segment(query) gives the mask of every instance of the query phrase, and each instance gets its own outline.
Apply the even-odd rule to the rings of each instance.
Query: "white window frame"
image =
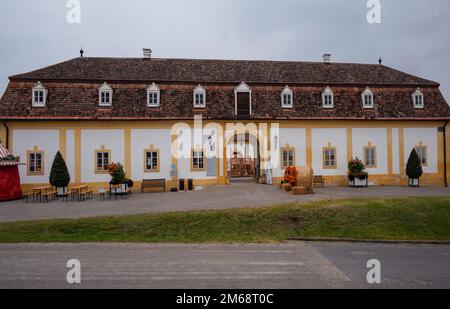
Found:
[[[281,104],[282,108],[293,108],[293,91],[288,87],[290,86],[286,86],[282,92],[281,93]],[[288,96],[289,98],[288,102],[289,103],[285,104],[285,97]]]
[[[327,86],[323,91],[322,94],[322,104],[323,108],[331,109],[334,108],[334,96],[333,92],[330,87]],[[326,98],[327,96],[331,96],[331,103],[330,105],[326,104]]]
[[[108,106],[106,107],[112,106],[113,94],[113,90],[109,84],[105,82],[104,82],[100,88],[99,89],[99,106]],[[108,93],[109,95],[109,102],[102,102],[102,93]]]
[[[154,83],[147,88],[147,106],[150,107],[159,107],[160,105],[160,88]],[[151,103],[150,100],[151,95],[154,95],[152,94],[156,94],[156,103]]]
[[[40,81],[38,81],[34,86],[32,89],[32,107],[45,107],[46,105],[47,93],[48,91]],[[39,97],[41,97],[40,95],[36,96],[36,92],[38,92],[42,93],[42,101],[38,100]]]
[[[424,97],[423,92],[419,89],[421,88],[417,88],[415,92],[412,95],[413,104],[415,109],[423,109],[424,107]],[[416,98],[417,99],[419,97],[420,99],[420,104],[417,104]]]
[[[373,93],[368,86],[362,93],[362,105],[364,109],[373,109],[374,107],[374,97]],[[370,104],[366,104],[366,97],[370,97]]]
[[[193,107],[196,108],[205,108],[206,106],[206,92],[205,88],[200,85],[199,85],[194,89],[193,94]],[[197,104],[196,99],[197,95],[202,95],[203,97],[203,103],[201,104]]]
[[[415,146],[416,153],[417,153],[422,166],[423,167],[427,167],[428,165],[428,146],[423,144],[421,141],[419,144]],[[422,150],[419,150],[420,149]]]

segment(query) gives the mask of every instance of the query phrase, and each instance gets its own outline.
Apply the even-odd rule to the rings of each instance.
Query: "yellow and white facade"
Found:
[[[28,162],[29,153],[38,152],[42,154],[42,173],[30,173],[28,165],[20,167],[21,182],[25,189],[42,184],[47,184],[53,159],[57,151],[61,152],[66,161],[71,178],[71,184],[86,184],[96,187],[105,187],[110,180],[108,173],[99,173],[96,169],[96,152],[101,151],[110,152],[110,161],[123,163],[128,178],[135,180],[137,188],[141,179],[166,179],[167,189],[176,184],[176,178],[193,178],[195,185],[203,186],[229,183],[228,161],[230,153],[227,149],[230,139],[226,134],[227,125],[237,124],[229,122],[214,122],[213,128],[218,130],[205,129],[202,133],[202,142],[197,145],[185,143],[185,147],[189,147],[188,153],[196,147],[205,152],[204,167],[193,169],[192,158],[182,156],[183,135],[195,136],[194,123],[186,122],[187,128],[180,130],[173,127],[179,122],[169,121],[107,121],[103,122],[85,121],[8,121],[8,131],[3,124],[1,128],[2,140],[9,140],[9,147],[12,152],[22,158],[22,162]],[[264,122],[255,123],[261,158],[261,166],[270,161],[275,179],[281,179],[284,172],[281,162],[281,150],[288,148],[293,150],[295,166],[311,166],[315,174],[324,176],[325,184],[331,186],[347,186],[347,162],[355,157],[363,159],[366,147],[375,148],[376,157],[374,165],[367,168],[370,185],[407,185],[405,167],[411,150],[416,147],[422,147],[426,152],[426,162],[422,184],[440,186],[445,184],[444,162],[450,163],[449,153],[445,161],[444,144],[448,146],[450,133],[448,127],[444,142],[443,121],[416,122],[412,121],[283,121],[270,123]],[[145,170],[145,152],[150,149],[158,152],[158,169],[153,171]],[[323,153],[328,146],[335,149],[336,161],[333,167],[325,166]],[[209,148],[208,137],[214,132],[214,150]],[[205,122],[202,127],[208,127],[213,123]],[[214,165],[214,172],[211,168],[208,164]]]

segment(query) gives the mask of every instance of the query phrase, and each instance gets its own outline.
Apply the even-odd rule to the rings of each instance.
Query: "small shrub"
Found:
[[[62,187],[67,187],[70,182],[70,176],[67,167],[66,163],[63,158],[60,152],[58,151],[54,159],[51,170],[49,178],[49,181],[52,186],[61,188]]]
[[[408,160],[406,168],[406,173],[410,179],[419,179],[423,174],[423,169],[418,155],[415,149],[413,149]]]

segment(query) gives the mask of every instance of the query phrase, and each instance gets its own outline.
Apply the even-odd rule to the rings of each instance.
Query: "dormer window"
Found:
[[[374,106],[374,101],[373,92],[368,88],[366,88],[364,92],[363,90],[362,96],[362,100],[363,108],[368,109],[373,108]]]
[[[32,89],[32,106],[35,107],[44,107],[46,104],[47,90],[43,85],[41,82],[37,82],[33,88]]]
[[[293,92],[287,85],[281,93],[281,98],[282,108],[292,108],[293,106]]]
[[[147,90],[147,106],[150,107],[159,107],[160,105],[160,90],[158,86],[154,83],[148,87]]]
[[[333,93],[330,87],[326,87],[322,93],[322,96],[323,108],[333,108],[334,106],[334,100]]]
[[[206,107],[206,92],[204,88],[200,85],[194,89],[194,100],[193,104],[194,108],[202,108]]]
[[[414,102],[414,108],[419,109],[425,108],[424,107],[424,99],[423,94],[420,90],[420,88],[416,88],[418,89],[412,94],[413,104]]]
[[[105,82],[100,88],[99,91],[99,106],[112,106],[112,101],[113,91],[111,87]]]

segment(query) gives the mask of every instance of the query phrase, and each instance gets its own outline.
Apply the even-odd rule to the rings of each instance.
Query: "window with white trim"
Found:
[[[159,107],[160,105],[160,90],[158,86],[154,83],[148,87],[147,90],[147,106],[150,107]]]
[[[330,142],[327,147],[323,147],[323,168],[326,169],[335,169],[337,168],[337,164],[336,147],[331,146]]]
[[[44,152],[40,150],[39,151],[36,145],[33,150],[27,151],[27,175],[30,176],[40,175],[44,175]]]
[[[95,152],[96,162],[96,166],[95,173],[97,174],[108,173],[111,157],[111,150],[106,150],[103,145],[100,150],[96,150]]]
[[[295,166],[295,148],[293,147],[289,147],[288,145],[285,147],[281,147],[281,166],[283,169],[288,167]]]
[[[281,93],[281,97],[282,107],[285,108],[292,108],[293,106],[293,92],[287,85]]]
[[[152,147],[149,149],[147,149],[143,152],[145,152],[145,161],[144,172],[158,172],[160,171],[159,164],[159,153],[160,153],[159,149],[155,149]]]
[[[420,142],[419,145],[415,146],[415,149],[416,151],[422,166],[426,166],[428,165],[427,152],[427,146]]]
[[[46,104],[47,90],[43,85],[41,82],[37,82],[32,89],[32,106],[35,107],[45,107]]]
[[[417,89],[412,95],[413,102],[414,104],[414,108],[421,109],[419,108],[424,108],[424,98],[423,94],[418,87]]]
[[[364,148],[364,162],[367,168],[375,168],[377,167],[376,154],[376,147],[372,145],[369,142],[369,145],[365,147]]]
[[[203,150],[193,150],[192,153],[192,163],[191,168],[193,171],[198,170],[203,170],[205,169],[204,160],[204,154]]]
[[[112,106],[112,99],[113,91],[111,87],[105,82],[100,88],[99,91],[99,106]]]
[[[322,98],[323,108],[333,108],[334,106],[334,98],[333,93],[330,87],[326,87],[324,91],[322,93]]]
[[[200,85],[198,85],[194,90],[194,99],[193,106],[196,108],[202,108],[206,107],[206,90]]]
[[[367,89],[362,93],[362,100],[363,108],[373,108],[374,106],[374,98],[373,93],[369,88],[365,88]]]

